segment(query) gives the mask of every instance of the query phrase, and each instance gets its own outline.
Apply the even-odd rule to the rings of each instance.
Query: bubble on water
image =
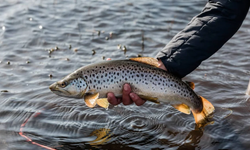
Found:
[[[5,26],[2,26],[2,30],[5,30],[6,29]]]
[[[30,21],[34,20],[32,19],[34,18],[29,18]]]
[[[43,29],[43,26],[41,25],[40,24],[39,29]]]

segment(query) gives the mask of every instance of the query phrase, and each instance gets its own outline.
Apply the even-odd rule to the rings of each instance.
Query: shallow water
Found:
[[[0,107],[0,146],[2,150],[23,150],[44,149],[42,145],[62,150],[75,149],[124,149],[128,150],[141,149],[245,149],[250,146],[250,137],[249,133],[250,127],[250,98],[244,94],[250,77],[250,13],[247,17],[239,31],[214,55],[203,63],[193,72],[184,79],[192,81],[197,85],[195,91],[212,102],[216,109],[214,116],[214,123],[206,126],[203,130],[195,129],[195,124],[192,115],[186,115],[179,112],[170,106],[147,103],[140,107],[133,105],[127,106],[121,105],[108,110],[99,107],[92,109],[86,107],[83,100],[60,97],[54,94],[48,89],[49,85],[80,67],[90,63],[99,62],[106,58],[117,59],[123,59],[140,55],[154,57],[162,47],[196,15],[201,11],[206,2],[205,0],[198,1],[194,0],[189,1],[179,0],[175,1],[169,0],[153,2],[147,1],[136,1],[129,0],[122,2],[111,0],[106,1],[50,0],[43,1],[35,0],[24,1],[14,0],[0,2],[0,60],[1,96]],[[123,46],[126,46],[127,52],[122,51]],[[24,136],[19,135],[21,129]],[[25,136],[32,140],[28,142]],[[120,43],[121,49],[117,48]]]

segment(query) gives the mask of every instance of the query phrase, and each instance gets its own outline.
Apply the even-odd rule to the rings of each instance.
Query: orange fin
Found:
[[[154,103],[158,104],[161,102],[159,102],[157,97],[153,97],[141,95],[138,95],[139,97],[146,100]]]
[[[204,98],[200,96],[201,99],[203,104],[203,108],[201,112],[196,112],[192,110],[192,111],[196,124],[202,124],[206,122],[206,118],[210,116],[214,111],[215,109],[213,105],[207,100]]]
[[[99,93],[94,93],[96,94],[89,94],[84,96],[85,103],[88,107],[93,108],[96,104],[98,102],[96,102],[99,96]]]
[[[185,113],[186,114],[190,114],[191,113],[190,108],[190,107],[185,104],[175,104],[177,105],[172,105],[172,106],[181,112]]]
[[[186,84],[189,85],[190,88],[194,90],[195,88],[195,84],[193,82],[185,81]]]
[[[97,104],[102,107],[107,109],[109,107],[109,103],[107,99],[108,98],[99,98],[101,99],[97,99]]]
[[[136,61],[142,63],[143,63],[157,67],[159,67],[159,64],[157,59],[150,57],[138,57],[136,58],[131,58],[128,60]]]

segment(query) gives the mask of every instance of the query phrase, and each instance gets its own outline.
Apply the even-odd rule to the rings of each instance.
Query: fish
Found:
[[[186,82],[163,69],[159,68],[158,60],[150,57],[139,57],[123,60],[113,60],[90,64],[80,68],[59,81],[52,84],[49,87],[52,92],[60,96],[75,98],[84,98],[85,103],[88,107],[92,108],[98,105],[104,108],[109,108],[109,103],[107,99],[107,93],[113,92],[116,97],[122,97],[122,89],[124,84],[126,83],[130,84],[132,91],[142,98],[151,102],[169,104],[181,112],[188,114],[192,112],[195,122],[198,124],[206,121],[208,116],[210,116],[215,110],[214,106],[207,100],[201,96],[197,95],[194,91],[194,84],[191,82]]]

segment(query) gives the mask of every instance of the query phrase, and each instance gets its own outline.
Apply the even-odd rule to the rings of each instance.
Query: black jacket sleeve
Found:
[[[203,60],[207,59],[217,51],[234,35],[241,25],[247,14],[250,4],[250,0],[209,0],[202,12],[199,15],[195,16],[187,26],[175,36],[173,38],[157,55],[157,58],[161,60],[167,69],[168,71],[181,78],[185,76],[191,72],[199,66]]]

